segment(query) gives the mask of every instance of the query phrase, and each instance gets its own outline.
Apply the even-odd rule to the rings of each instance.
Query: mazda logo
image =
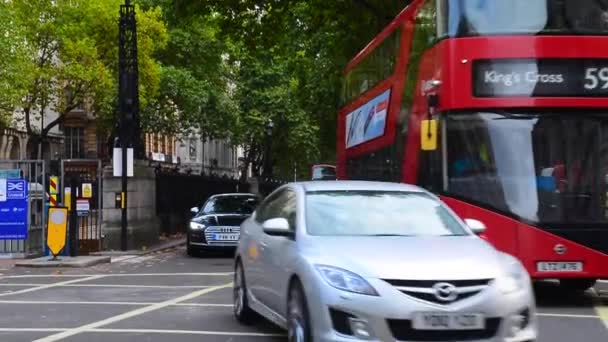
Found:
[[[567,249],[564,245],[560,244],[558,244],[554,246],[554,252],[559,255],[562,255],[566,253]]]
[[[437,283],[432,287],[435,296],[438,300],[446,302],[454,301],[458,296],[457,288],[453,284],[443,282]]]

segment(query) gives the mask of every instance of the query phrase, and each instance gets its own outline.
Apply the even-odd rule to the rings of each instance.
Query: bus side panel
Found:
[[[524,262],[526,267],[533,277],[538,278],[569,278],[573,277],[604,278],[608,277],[608,255],[576,243],[554,235],[549,232],[522,223],[519,228],[520,246],[520,257]],[[537,262],[583,262],[583,272],[539,272],[537,269]],[[560,255],[555,251],[558,245],[563,245],[566,249],[565,253]]]
[[[465,219],[475,219],[484,223],[487,227],[486,233],[484,234],[488,241],[496,248],[506,253],[519,257],[519,250],[517,245],[518,241],[518,229],[520,222],[492,211],[481,208],[459,200],[444,196],[440,197],[451,209],[455,211],[460,218]],[[521,261],[525,264],[524,260]]]
[[[468,218],[476,219],[487,225],[486,239],[499,250],[517,257],[524,265],[532,277],[537,279],[548,278],[606,278],[608,274],[608,255],[554,235],[548,232],[497,213],[465,202],[444,196],[442,196],[442,200],[463,219]],[[537,262],[583,262],[583,272],[538,272],[537,267]],[[561,255],[555,251],[558,244],[566,247],[566,252]]]

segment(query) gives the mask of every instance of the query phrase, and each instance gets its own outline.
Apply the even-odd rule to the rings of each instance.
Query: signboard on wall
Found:
[[[388,110],[390,99],[391,89],[389,89],[347,115],[346,120],[346,147],[349,148],[356,146],[384,135]]]

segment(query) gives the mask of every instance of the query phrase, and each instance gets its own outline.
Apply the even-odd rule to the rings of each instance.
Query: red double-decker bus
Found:
[[[417,184],[436,193],[462,217],[480,220],[487,226],[485,237],[500,250],[518,257],[534,279],[557,278],[564,287],[576,290],[588,289],[600,278],[608,277],[608,8],[596,0],[414,0],[346,66],[337,134],[338,179],[377,180]]]

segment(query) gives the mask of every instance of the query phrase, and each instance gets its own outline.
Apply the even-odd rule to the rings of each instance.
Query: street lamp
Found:
[[[265,155],[264,162],[265,160],[263,171],[263,175],[266,180],[272,177],[272,168],[271,153],[272,133],[273,135],[274,122],[270,118],[266,125],[266,146]]]

